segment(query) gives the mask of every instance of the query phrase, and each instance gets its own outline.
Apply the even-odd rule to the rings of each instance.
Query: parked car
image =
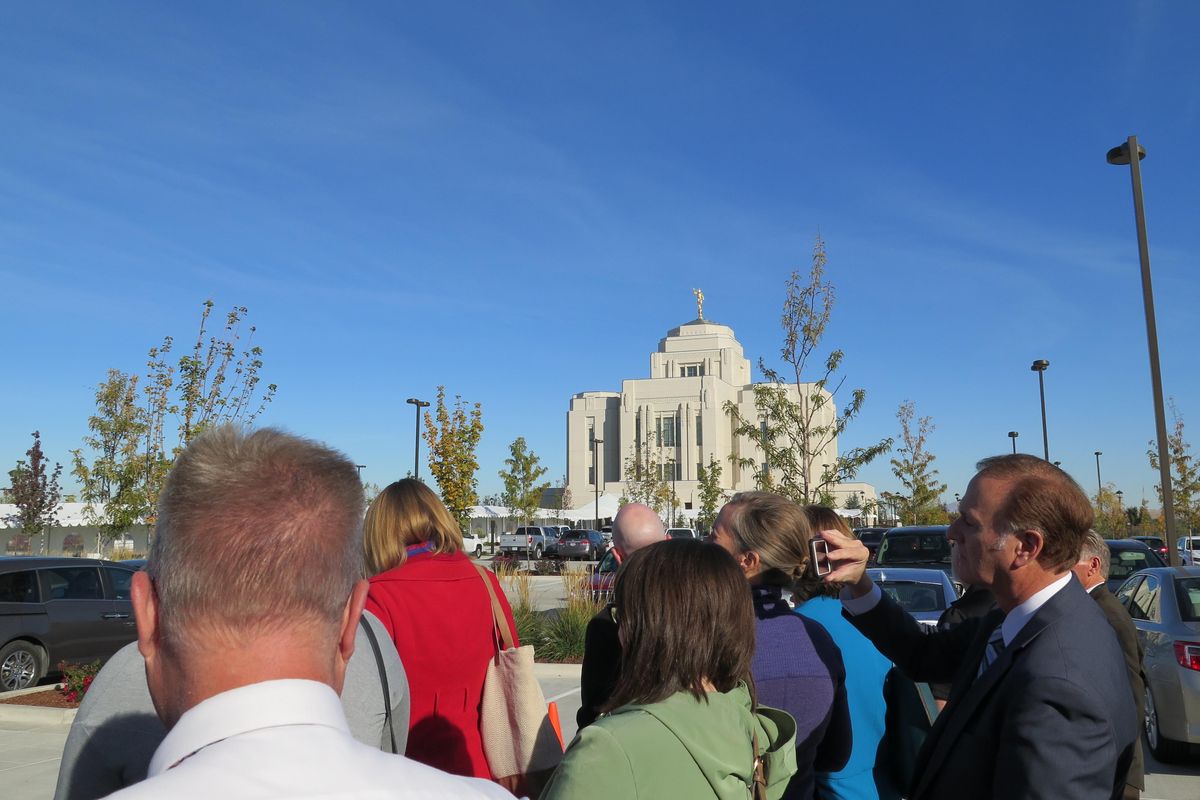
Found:
[[[948,574],[951,569],[951,556],[950,543],[947,537],[948,525],[936,525],[934,526],[909,526],[889,529],[884,535],[876,555],[875,562],[878,567],[906,567],[939,569]]]
[[[499,545],[502,552],[506,554],[525,554],[528,558],[536,560],[542,558],[545,551],[547,536],[547,530],[539,526],[520,526],[514,533],[501,536]],[[552,540],[555,535],[551,534]]]
[[[594,602],[606,602],[611,598],[614,586],[616,573],[622,561],[616,549],[610,549],[601,560],[596,570],[589,574],[587,586]]]
[[[130,599],[130,584],[136,569],[105,560],[56,557],[0,557],[0,691],[9,691],[33,686],[61,662],[84,663],[96,660],[105,661],[119,649],[137,638]]]
[[[1159,567],[1146,569],[1132,575],[1116,592],[1117,599],[1131,612],[1144,652],[1143,668],[1146,678],[1144,725],[1147,743],[1155,758],[1164,762],[1179,760],[1187,755],[1191,745],[1200,744],[1200,566],[1177,567]]]
[[[547,557],[554,557],[559,555],[558,550],[558,544],[563,534],[570,530],[569,526],[563,525],[552,525],[550,526],[542,526],[545,538],[543,555]]]
[[[1130,539],[1143,542],[1160,556],[1165,562],[1168,554],[1168,548],[1166,542],[1163,538],[1155,536],[1134,536]]]
[[[463,534],[463,551],[468,554],[478,558],[482,556],[487,542],[487,538],[472,532],[468,532]]]
[[[1131,539],[1117,539],[1115,540],[1106,540],[1110,553],[1110,565],[1106,583],[1109,590],[1115,593],[1130,575],[1146,568],[1167,566],[1157,553],[1142,542]]]
[[[666,533],[667,537],[674,539],[680,538],[685,539],[694,539],[699,538],[697,532],[691,528],[667,528]]]
[[[1177,539],[1177,548],[1181,564],[1186,566],[1195,565],[1200,565],[1200,536],[1182,536]]]
[[[579,558],[585,560],[599,561],[607,549],[607,545],[602,534],[598,531],[593,530],[576,529],[565,532],[559,542],[559,556],[566,559]]]
[[[884,535],[889,528],[883,527],[862,527],[854,529],[854,533],[861,543],[865,545],[870,551],[870,558],[874,560]]]
[[[893,599],[921,624],[933,628],[946,608],[958,598],[958,592],[946,572],[939,569],[889,567],[868,569],[867,573],[886,595]]]

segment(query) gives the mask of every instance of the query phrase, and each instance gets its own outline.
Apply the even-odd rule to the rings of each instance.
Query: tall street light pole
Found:
[[[1020,433],[1016,431],[1009,431],[1008,434],[1012,442],[1012,453],[1016,454],[1017,439]]]
[[[1101,451],[1094,451],[1096,461],[1097,483],[1098,488],[1097,503],[1099,504],[1100,500],[1100,496],[1102,489],[1101,474],[1100,463]]]
[[[595,507],[595,527],[598,531],[600,527],[599,508],[599,498],[600,476],[598,468],[598,459],[599,445],[603,444],[603,439],[593,439],[592,443],[593,459],[593,472]]]
[[[1121,513],[1122,525],[1122,536],[1127,535],[1128,520],[1123,503],[1123,490],[1117,490],[1116,493],[1118,500],[1118,505]]]
[[[1049,366],[1048,360],[1040,359],[1032,363],[1031,370],[1038,372],[1041,409],[1041,415],[1044,450],[1044,459],[1049,462],[1047,425],[1044,386],[1044,373]]]
[[[414,479],[419,477],[420,424],[420,413],[422,408],[429,407],[431,403],[414,398],[407,398],[406,403],[414,405],[415,413],[414,465],[413,474]]]
[[[1137,143],[1137,137],[1130,135],[1125,143],[1109,150],[1106,157],[1108,164],[1130,166],[1138,244],[1154,407],[1165,533],[1168,545],[1169,566],[1179,566],[1179,557],[1173,544],[1175,532],[1175,520],[1161,377],[1156,323],[1140,169],[1140,162],[1146,155],[1146,150]]]
[[[671,458],[672,480],[672,496],[671,519],[671,527],[676,527],[676,510],[677,498],[676,489],[677,467],[675,460]]]

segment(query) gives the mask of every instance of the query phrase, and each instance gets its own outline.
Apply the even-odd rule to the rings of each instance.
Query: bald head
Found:
[[[648,506],[638,503],[632,503],[621,506],[613,522],[613,544],[625,557],[641,548],[665,539],[666,535],[664,525],[656,512]]]

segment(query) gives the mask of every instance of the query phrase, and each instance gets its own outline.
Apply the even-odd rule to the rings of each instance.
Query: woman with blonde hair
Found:
[[[487,666],[495,651],[494,616],[485,580],[489,581],[516,639],[511,610],[495,574],[477,568],[464,553],[460,527],[438,497],[422,482],[407,478],[387,486],[370,505],[364,524],[364,550],[371,583],[365,609],[373,613],[390,633],[407,673],[411,697],[411,711],[406,756],[453,774],[493,779],[485,757],[479,727],[479,709]]]
[[[785,497],[765,492],[745,492],[735,495],[720,511],[710,538],[733,555],[749,585],[756,621],[757,642],[751,669],[761,703],[788,711],[797,721],[797,771],[783,796],[786,800],[814,797],[814,772],[841,769],[851,752],[851,731],[845,691],[846,670],[838,647],[821,624],[796,614],[783,595],[803,575],[808,566],[811,529],[803,509]]]

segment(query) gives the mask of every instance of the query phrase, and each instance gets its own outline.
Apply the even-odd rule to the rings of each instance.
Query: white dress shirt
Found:
[[[453,776],[399,755],[391,755],[358,742],[350,734],[338,696],[328,685],[308,680],[273,680],[240,687],[211,697],[185,712],[154,753],[146,780],[109,796],[116,798],[168,798],[172,800],[260,798],[326,798],[330,800],[369,798],[492,798],[512,800],[512,796],[498,785],[478,779]]]
[[[1068,585],[1072,577],[1072,573],[1068,572],[1033,595],[1007,613],[1001,625],[1001,629],[1005,647],[1009,646],[1021,630],[1038,610],[1056,594]],[[851,597],[849,587],[842,588],[841,599],[844,608],[853,616],[861,615],[873,609],[881,601],[882,593],[877,584],[873,584],[869,593],[857,598]]]

